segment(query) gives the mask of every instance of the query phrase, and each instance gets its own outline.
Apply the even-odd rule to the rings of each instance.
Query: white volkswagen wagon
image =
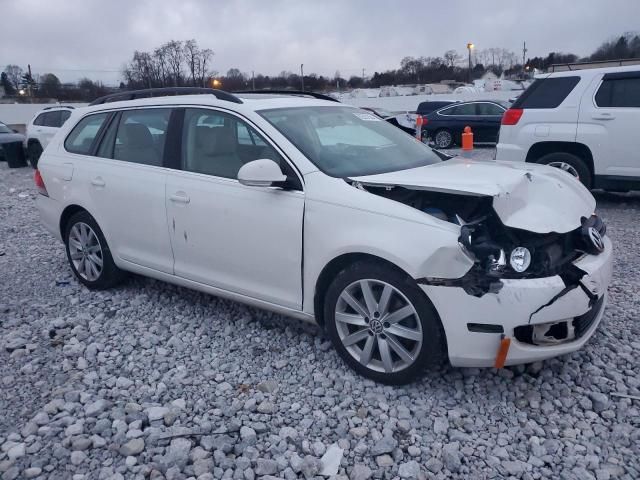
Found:
[[[75,111],[41,158],[35,176],[42,222],[65,246],[70,266],[79,281],[89,288],[105,289],[122,281],[125,272],[134,272],[320,324],[345,362],[365,376],[381,382],[404,383],[416,377],[428,365],[447,359],[455,366],[501,366],[529,362],[571,352],[581,347],[595,331],[603,314],[612,265],[612,246],[602,221],[594,214],[595,202],[590,193],[569,174],[546,166],[452,159],[446,161],[407,134],[363,110],[322,99],[290,95],[235,95],[213,90],[205,94],[166,96],[118,101],[113,97],[100,100],[97,105]]]

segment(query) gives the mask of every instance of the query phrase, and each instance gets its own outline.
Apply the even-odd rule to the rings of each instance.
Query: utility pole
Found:
[[[474,43],[469,43],[467,44],[468,54],[468,83],[471,84],[471,75],[472,65],[471,56],[471,52],[474,47]]]
[[[362,78],[364,84],[365,76],[365,68],[362,68]]]
[[[527,50],[526,45],[526,41],[524,41],[523,44],[523,57],[522,66],[523,76],[525,72],[525,59]]]
[[[252,90],[255,90],[255,78],[254,71],[252,71]]]
[[[300,67],[301,75],[301,90],[304,91],[304,76],[303,65],[302,63]]]
[[[31,97],[32,97],[32,80],[33,82],[32,76],[31,67],[29,63],[28,66],[28,96]]]

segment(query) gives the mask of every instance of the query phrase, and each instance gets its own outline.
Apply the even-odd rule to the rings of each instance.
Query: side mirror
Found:
[[[276,186],[285,182],[287,178],[283,173],[278,164],[272,160],[268,159],[259,159],[247,163],[241,167],[238,173],[237,178],[241,184],[249,186],[265,187]]]

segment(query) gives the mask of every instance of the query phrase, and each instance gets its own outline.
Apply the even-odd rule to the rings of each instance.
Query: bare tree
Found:
[[[191,83],[194,87],[196,84],[196,72],[199,68],[200,60],[200,50],[195,39],[188,40],[184,42],[184,52],[185,58],[191,79]]]
[[[23,69],[17,65],[13,65],[9,64],[11,65],[7,65],[4,71],[6,74],[9,80],[15,89],[19,89],[22,79],[23,73]]]
[[[460,62],[461,56],[454,50],[449,50],[445,52],[444,57],[446,64],[450,67],[454,67],[459,60]]]
[[[196,76],[201,86],[205,87],[209,76],[214,76],[217,72],[210,70],[210,64],[214,55],[213,50],[207,48],[200,50],[200,62],[199,67],[196,71],[197,75]]]
[[[184,73],[183,69],[184,59],[184,50],[182,41],[171,40],[163,46],[166,51],[166,57],[168,66],[171,73],[172,79],[175,86],[179,86],[183,83]]]

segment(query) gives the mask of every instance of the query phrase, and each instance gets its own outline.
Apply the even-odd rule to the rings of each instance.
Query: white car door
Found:
[[[163,167],[164,150],[171,109],[167,108],[129,109],[115,114],[103,135],[95,156],[85,164],[75,161],[75,167],[87,170],[84,175],[95,212],[90,212],[95,216],[109,241],[112,252],[120,259],[165,273],[173,273],[173,258],[166,220],[165,201],[165,182],[167,169]]]
[[[640,178],[640,158],[634,141],[638,124],[640,120],[640,70],[604,74],[595,79],[592,87],[587,90],[581,102],[577,142],[585,143],[592,150],[596,175],[610,177],[633,177]]]
[[[167,177],[167,215],[175,262],[175,275],[204,284],[286,307],[300,309],[302,302],[302,233],[304,197],[300,180],[286,160],[247,123],[234,115],[210,109],[187,108],[184,112],[180,170],[174,170]],[[237,173],[242,164],[261,158],[269,158],[279,163],[291,180],[292,189],[253,187],[240,184],[237,180]]]

